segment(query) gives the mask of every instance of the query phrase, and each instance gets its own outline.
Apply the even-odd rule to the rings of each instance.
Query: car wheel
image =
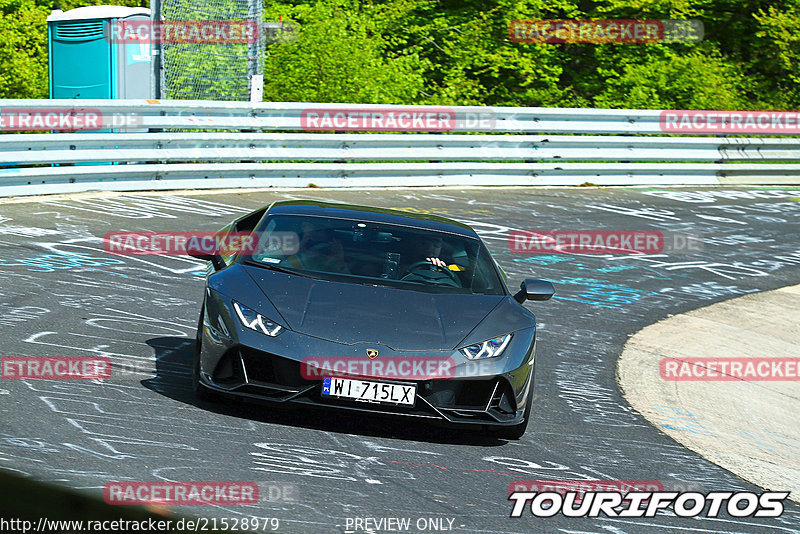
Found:
[[[195,347],[193,360],[192,389],[194,395],[196,399],[204,401],[210,401],[215,399],[215,393],[200,382],[200,358],[203,334],[202,336],[205,305],[201,311],[197,330]]]
[[[496,435],[501,438],[511,440],[518,440],[523,436],[527,428],[530,418],[531,408],[533,403],[534,389],[535,384],[533,374],[531,375],[531,385],[523,415],[524,419],[523,422],[513,426],[507,427],[501,427],[496,430]]]

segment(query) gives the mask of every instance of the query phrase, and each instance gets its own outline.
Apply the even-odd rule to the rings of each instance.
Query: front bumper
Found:
[[[451,423],[468,424],[513,425],[522,422],[522,410],[518,409],[511,385],[506,376],[499,376],[462,379],[402,381],[405,383],[414,383],[418,389],[414,406],[381,404],[322,396],[322,381],[302,378],[300,362],[247,347],[237,345],[227,350],[212,373],[201,371],[201,381],[209,388],[220,393],[253,400],[321,406],[338,409],[445,421]],[[387,382],[387,378],[366,378],[372,380]]]
[[[400,416],[455,424],[509,426],[521,424],[529,390],[533,386],[534,330],[517,332],[502,356],[478,363],[470,362],[457,351],[423,351],[403,352],[375,343],[342,344],[286,330],[274,338],[245,328],[233,320],[222,320],[227,314],[208,309],[204,315],[200,359],[200,381],[208,388],[223,394],[253,401],[316,406],[368,413]],[[348,358],[360,357],[366,360],[366,348],[378,348],[382,362],[392,359],[399,362],[404,358],[450,358],[456,363],[453,376],[443,379],[396,379],[403,382],[416,384],[417,394],[414,406],[371,403],[322,395],[322,374],[314,380],[302,374],[303,359],[326,355]],[[393,380],[384,377],[363,378],[386,383]]]

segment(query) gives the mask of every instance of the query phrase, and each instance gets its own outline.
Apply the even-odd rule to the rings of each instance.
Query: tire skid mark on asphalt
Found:
[[[289,443],[258,442],[252,444],[260,450],[249,453],[253,458],[254,470],[279,473],[288,473],[296,475],[317,478],[327,478],[353,482],[371,480],[381,481],[386,478],[411,480],[415,478],[410,472],[391,469],[376,456],[363,456],[348,452],[332,449],[324,449]]]

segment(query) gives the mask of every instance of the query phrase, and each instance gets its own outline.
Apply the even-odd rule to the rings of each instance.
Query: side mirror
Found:
[[[555,288],[551,282],[537,279],[526,279],[520,284],[521,290],[514,295],[514,299],[521,304],[527,300],[542,301],[549,300],[555,293]]]
[[[225,264],[220,256],[215,254],[210,254],[196,250],[188,249],[187,254],[192,257],[205,261],[210,261],[215,269],[215,270],[219,270],[225,267]]]

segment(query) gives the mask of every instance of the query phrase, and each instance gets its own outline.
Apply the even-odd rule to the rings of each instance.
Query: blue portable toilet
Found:
[[[150,10],[146,8],[133,8],[121,6],[87,6],[66,11],[54,10],[48,18],[50,99],[152,99],[151,76],[151,58],[149,41],[135,42],[117,42],[113,28],[120,21],[140,22],[150,20]]]

